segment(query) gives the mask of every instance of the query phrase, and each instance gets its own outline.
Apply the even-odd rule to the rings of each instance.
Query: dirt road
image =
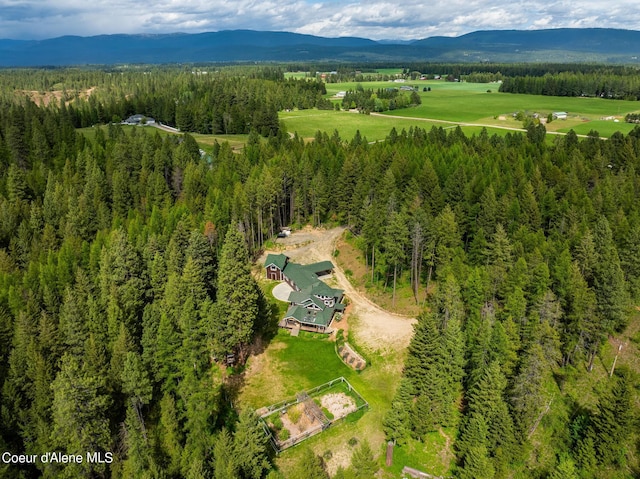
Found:
[[[356,335],[358,343],[383,354],[389,351],[401,349],[407,346],[413,333],[413,326],[415,319],[391,313],[374,304],[363,294],[353,287],[333,257],[336,242],[346,229],[342,227],[325,229],[308,227],[293,233],[289,237],[277,240],[277,244],[284,249],[276,252],[282,252],[288,256],[294,261],[305,264],[328,260],[332,261],[335,267],[333,278],[336,287],[343,289],[351,304],[349,319],[349,330]],[[268,251],[258,260],[263,263],[266,258],[266,254],[277,251]]]

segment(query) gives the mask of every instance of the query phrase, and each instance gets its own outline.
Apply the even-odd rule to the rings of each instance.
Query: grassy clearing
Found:
[[[385,139],[394,126],[399,133],[403,128],[408,129],[413,126],[419,126],[428,130],[434,125],[441,123],[408,119],[388,118],[380,116],[365,115],[351,112],[340,111],[318,110],[308,110],[285,112],[280,112],[280,118],[284,123],[286,130],[292,133],[296,132],[301,137],[307,139],[313,138],[318,130],[331,134],[337,129],[342,139],[349,140],[359,131],[369,141],[376,141]]]
[[[382,69],[377,69],[376,72],[380,74],[393,75],[400,74],[404,71],[403,70],[402,68],[380,68]]]
[[[357,373],[343,364],[334,351],[334,344],[327,336],[301,333],[299,337],[291,337],[287,331],[280,331],[261,355],[250,358],[245,374],[245,380],[238,399],[241,407],[259,408],[293,396],[298,392],[317,386],[337,377],[344,376],[370,405],[370,409],[362,414],[357,414],[297,446],[282,453],[276,462],[285,475],[293,464],[298,462],[308,448],[321,455],[330,450],[332,458],[328,462],[333,471],[340,465],[348,465],[353,448],[348,443],[351,438],[368,438],[374,448],[381,451],[384,440],[382,421],[394,395],[401,366],[401,356],[397,354],[385,357],[383,361],[378,361],[361,373]]]
[[[209,135],[194,133],[189,133],[197,142],[203,150],[211,152],[211,148],[216,141],[221,144],[228,142],[231,148],[235,150],[243,148],[247,141],[249,135]],[[120,125],[125,133],[129,134],[133,128],[137,129],[137,133],[157,135],[158,134],[162,137],[170,135],[183,135],[179,132],[173,133],[150,126],[142,127],[126,125]],[[83,128],[76,130],[89,139],[94,141],[96,128],[101,128],[106,136],[108,135],[108,125],[100,125],[102,126]]]
[[[598,132],[600,136],[608,138],[616,132],[620,132],[626,135],[633,130],[636,125],[629,123],[625,123],[621,121],[617,123],[612,121],[597,120],[585,122],[566,128],[561,128],[556,131],[567,133],[572,128],[576,134],[583,135],[589,134],[592,130]]]
[[[431,87],[431,92],[420,92],[422,104],[416,108],[393,111],[393,115],[443,119],[453,121],[474,122],[520,111],[536,112],[544,115],[556,111],[566,111],[571,117],[575,116],[598,121],[601,117],[621,115],[638,110],[638,101],[608,100],[597,98],[557,97],[519,94],[499,93],[497,84],[454,83],[441,81],[420,82],[419,84]]]
[[[427,473],[438,476],[446,476],[450,470],[454,458],[453,443],[455,434],[455,430],[448,428],[440,432],[433,432],[426,435],[423,442],[410,439],[405,445],[394,447],[393,459],[393,463],[389,470],[396,477],[401,477],[400,475],[404,466],[412,467]]]

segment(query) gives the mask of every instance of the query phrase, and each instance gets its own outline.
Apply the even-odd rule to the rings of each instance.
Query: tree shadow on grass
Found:
[[[259,355],[265,352],[274,338],[277,334],[280,313],[277,304],[267,298],[257,284],[256,285],[259,291],[258,310],[259,308],[259,318],[256,324],[256,329],[253,342],[248,346],[242,362],[234,364],[226,368],[224,378],[223,393],[226,405],[232,409],[236,408],[239,397],[245,385],[246,379],[246,362],[250,357]]]

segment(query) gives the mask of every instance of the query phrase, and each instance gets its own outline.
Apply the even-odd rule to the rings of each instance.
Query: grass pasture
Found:
[[[318,131],[323,131],[331,135],[336,129],[343,140],[350,140],[358,131],[369,141],[377,141],[385,139],[393,127],[400,131],[417,125],[423,128],[429,129],[434,125],[441,125],[437,122],[418,121],[410,119],[401,119],[389,117],[366,115],[350,112],[340,111],[318,110],[313,109],[280,113],[280,118],[289,132],[296,132],[301,138],[312,139]]]
[[[597,98],[560,97],[502,93],[498,92],[499,85],[495,83],[479,84],[475,83],[415,80],[401,84],[387,81],[330,83],[326,85],[328,98],[332,98],[337,92],[355,89],[359,85],[366,89],[397,87],[404,85],[417,87],[423,104],[416,107],[385,112],[381,115],[363,115],[345,112],[311,110],[284,112],[279,115],[288,130],[306,138],[312,138],[318,130],[331,134],[336,128],[343,139],[351,139],[357,130],[370,141],[383,140],[394,126],[398,131],[416,126],[429,130],[434,125],[450,128],[462,122],[464,134],[475,134],[485,126],[491,134],[504,134],[511,129],[522,129],[522,122],[514,119],[512,115],[519,111],[529,114],[535,113],[544,118],[550,113],[557,111],[566,111],[569,115],[568,120],[557,120],[546,125],[547,131],[565,133],[572,129],[579,134],[586,134],[595,129],[605,138],[617,131],[624,133],[631,131],[634,125],[624,123],[624,116],[628,113],[640,111],[640,103],[636,101],[608,100]],[[615,116],[620,122],[601,119]]]
[[[291,337],[288,331],[280,330],[260,355],[251,357],[244,372],[243,386],[240,390],[238,400],[240,407],[250,407],[257,409],[293,397],[298,393],[343,376],[369,404],[369,409],[355,414],[319,434],[304,441],[301,445],[286,450],[278,456],[276,463],[285,476],[310,448],[317,454],[329,458],[327,464],[330,471],[335,472],[338,466],[348,466],[354,448],[352,437],[361,440],[366,437],[376,452],[380,453],[380,465],[383,466],[382,447],[385,438],[382,429],[383,418],[390,406],[402,368],[403,355],[400,351],[381,357],[375,355],[370,367],[361,372],[356,372],[344,364],[336,354],[334,342],[325,335],[301,332],[299,337]]]

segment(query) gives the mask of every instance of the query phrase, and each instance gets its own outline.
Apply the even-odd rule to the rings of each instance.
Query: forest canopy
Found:
[[[573,132],[548,141],[543,127],[531,125],[526,133],[464,135],[461,128],[391,131],[386,141],[370,144],[358,134],[350,140],[320,132],[309,143],[280,129],[276,112],[285,108],[312,108],[323,97],[323,83],[281,79],[281,71],[267,69],[223,74],[136,75],[135,86],[127,73],[86,71],[55,80],[56,72],[28,79],[1,75],[0,135],[0,449],[40,455],[44,450],[113,452],[113,464],[26,465],[19,468],[0,464],[2,477],[178,477],[259,478],[288,472],[275,470],[255,413],[234,411],[220,362],[230,354],[243,363],[255,338],[271,334],[277,321],[250,271],[250,263],[282,226],[341,224],[350,228],[374,281],[392,284],[404,277],[414,286],[435,285],[417,325],[398,390],[381,429],[400,445],[443,427],[456,428],[455,477],[509,477],[515,473],[546,477],[630,477],[629,467],[637,467],[637,374],[622,368],[589,404],[578,407],[566,397],[560,376],[589,373],[607,337],[625,329],[640,294],[640,126],[626,136],[578,138]],[[207,157],[190,134],[168,135],[109,122],[135,112],[148,115],[187,131],[251,133],[241,152],[217,142]],[[540,427],[557,433],[557,456],[537,464],[530,461],[531,435]],[[66,84],[66,98],[40,106],[11,90],[48,89],[54,81]],[[557,425],[540,423],[550,400],[567,404],[570,413]],[[66,103],[89,84],[99,89],[86,99]],[[90,136],[75,129],[103,122]]]

